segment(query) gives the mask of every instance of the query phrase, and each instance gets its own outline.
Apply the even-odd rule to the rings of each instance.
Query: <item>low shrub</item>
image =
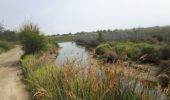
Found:
[[[116,53],[117,52],[115,52],[109,50],[105,51],[105,52],[103,56],[104,58],[104,63],[112,63],[118,60],[119,57],[118,56]]]
[[[116,53],[118,59],[121,60],[125,60],[129,59],[137,61],[137,60],[141,60],[143,62],[154,62],[154,63],[159,61],[160,56],[160,52],[159,48],[155,45],[146,43],[140,43],[124,42],[114,42],[108,43],[110,42],[99,45],[96,49],[95,52],[97,55],[104,55],[109,53],[106,52],[113,52],[111,53],[108,54],[115,54]],[[145,57],[141,59],[141,57],[143,57],[144,55]],[[104,56],[102,57],[107,57],[105,56]]]
[[[31,22],[30,24],[26,24],[21,27],[20,32],[21,43],[22,43],[24,51],[25,51],[25,54],[31,54],[46,50],[47,50],[48,43],[46,37],[40,34],[40,33],[39,29],[37,25],[33,25]]]
[[[162,59],[166,59],[164,60],[170,59],[170,45],[167,45],[161,49],[161,55]]]
[[[130,49],[127,55],[128,57],[135,61],[135,60],[139,59],[139,58],[141,55],[141,50],[139,48],[135,47],[133,47],[132,49],[131,47],[131,51]]]
[[[13,46],[13,44],[9,42],[5,41],[0,41],[0,53],[8,50],[12,48]]]
[[[95,54],[99,55],[103,55],[105,51],[111,50],[112,48],[109,44],[105,43],[106,44],[102,44],[97,47],[95,51]]]
[[[156,47],[153,45],[148,45],[144,46],[141,50],[141,57],[142,55],[146,55],[146,56],[143,60],[143,62],[155,62],[153,63],[159,62],[160,58],[160,50]]]
[[[150,46],[146,45],[148,46],[144,46],[141,51],[142,51],[142,54],[150,54],[154,52],[155,50],[155,48],[154,47],[149,45]]]

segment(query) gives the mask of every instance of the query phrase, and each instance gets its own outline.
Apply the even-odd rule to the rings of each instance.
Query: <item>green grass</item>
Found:
[[[6,41],[4,41],[0,40],[0,53],[5,52],[12,48],[13,47],[13,43]]]
[[[74,36],[70,35],[60,35],[56,36],[51,36],[50,38],[54,39],[55,41],[59,42],[72,41],[74,40]]]
[[[142,59],[144,63],[145,62],[158,62],[161,56],[161,52],[160,47],[154,44],[145,43],[141,43],[125,42],[107,42],[105,43],[104,43],[98,46],[95,51],[97,55],[99,55],[105,57],[104,55],[107,54],[108,50],[111,52],[115,53],[120,58],[125,58],[127,57],[129,59],[137,61],[137,60],[141,59],[142,56],[144,56],[146,57]]]

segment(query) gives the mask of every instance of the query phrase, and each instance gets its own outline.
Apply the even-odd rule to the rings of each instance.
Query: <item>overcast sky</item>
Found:
[[[38,24],[42,31],[46,34],[56,34],[60,33],[60,34],[72,32],[72,33],[82,31],[94,31],[100,29],[110,29],[123,28],[121,29],[128,28],[138,27],[159,26],[170,25],[170,0],[0,0],[0,22],[3,23],[6,28],[11,29],[18,29],[21,24],[29,20],[33,22]]]

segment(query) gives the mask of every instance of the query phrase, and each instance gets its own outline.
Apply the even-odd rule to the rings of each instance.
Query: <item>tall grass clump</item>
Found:
[[[67,63],[61,66],[57,66],[51,63],[50,58],[49,60],[46,56],[32,55],[27,55],[22,61],[22,66],[26,80],[28,83],[28,88],[33,94],[33,98],[37,100],[150,100],[150,96],[148,94],[144,94],[141,90],[141,92],[137,92],[134,78],[127,78],[129,77],[123,75],[123,73],[120,73],[113,68],[113,66],[102,67],[98,67],[100,70],[100,72],[96,71],[96,66],[88,66],[87,68],[81,67],[81,65],[74,64],[73,62]],[[116,66],[120,66],[120,63],[119,65]]]
[[[38,26],[31,23],[27,23],[23,25],[20,30],[20,36],[21,42],[23,46],[23,48],[25,52],[25,54],[31,54],[46,50],[47,50],[47,47],[48,45],[46,37],[44,35],[40,34],[40,31]]]

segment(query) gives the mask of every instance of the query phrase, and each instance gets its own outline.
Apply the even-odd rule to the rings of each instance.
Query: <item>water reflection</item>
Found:
[[[62,43],[58,43],[61,48],[59,51],[58,57],[57,58],[55,62],[57,65],[61,65],[68,60],[70,61],[74,61],[76,63],[84,65],[82,66],[87,66],[88,62],[88,51],[85,49],[86,48],[78,45],[74,42],[64,42]]]

